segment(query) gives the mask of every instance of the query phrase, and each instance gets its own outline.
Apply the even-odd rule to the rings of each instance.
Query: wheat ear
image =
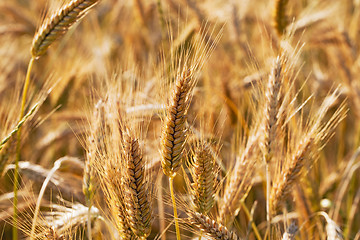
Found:
[[[240,240],[240,239],[234,232],[230,231],[224,226],[218,223],[214,220],[208,217],[201,213],[195,212],[188,212],[188,214],[190,218],[190,222],[194,225],[198,227],[203,233],[212,238],[218,240]]]
[[[271,211],[276,211],[281,205],[290,193],[293,185],[298,180],[301,175],[301,171],[306,161],[305,157],[311,149],[311,147],[327,139],[339,122],[343,119],[346,114],[343,104],[336,110],[326,124],[322,124],[322,120],[324,119],[325,115],[334,102],[336,101],[339,95],[338,89],[336,90],[325,99],[320,107],[314,115],[309,118],[308,126],[308,130],[302,133],[304,135],[288,159],[287,157],[284,162],[279,162],[277,172],[273,182],[273,186],[270,195]]]
[[[192,73],[190,69],[184,69],[181,76],[177,80],[168,104],[167,111],[167,115],[163,127],[161,139],[161,164],[164,174],[169,177],[170,192],[173,205],[176,234],[177,240],[180,240],[180,232],[175,199],[173,181],[175,176],[181,165],[181,159],[183,154],[186,137],[186,128],[185,124],[187,111],[189,107],[191,97],[190,94],[194,83]]]
[[[194,198],[195,211],[205,214],[208,213],[212,207],[214,203],[215,191],[215,181],[217,173],[215,166],[215,160],[210,151],[209,146],[205,143],[201,143],[196,147],[194,155],[193,160],[192,176],[194,181],[192,185],[192,194]]]
[[[34,36],[31,51],[32,56],[27,69],[26,77],[23,89],[21,109],[20,112],[19,121],[21,121],[24,116],[25,106],[27,93],[30,81],[30,76],[33,64],[35,59],[44,54],[52,42],[64,35],[70,26],[84,16],[90,8],[96,4],[99,0],[73,0],[58,11],[51,17],[46,20]],[[18,238],[17,227],[17,208],[18,176],[20,156],[21,141],[21,125],[17,132],[17,139],[16,152],[14,176],[14,214],[13,237],[14,240]]]
[[[145,180],[145,173],[144,166],[145,166],[139,144],[137,139],[132,138],[129,134],[124,134],[124,153],[126,164],[125,175],[123,180],[124,182],[124,196],[125,208],[130,226],[135,235],[142,239],[146,239],[150,233],[151,229],[151,208],[150,206],[147,182]]]
[[[161,163],[164,174],[170,178],[175,177],[176,173],[181,165],[181,160],[183,152],[185,142],[186,138],[186,126],[185,126],[187,110],[188,110],[190,97],[189,96],[192,84],[192,77],[191,70],[183,72],[182,76],[177,79],[176,84],[169,101],[167,109],[167,115],[163,127],[161,141]]]
[[[281,73],[282,69],[282,64],[280,58],[278,57],[272,70],[270,75],[265,94],[265,99],[264,128],[264,142],[263,140],[264,148],[264,159],[266,170],[266,206],[268,230],[271,236],[271,230],[270,226],[271,220],[270,201],[271,181],[270,168],[270,164],[274,150],[275,150],[277,141],[278,120],[277,116],[279,111],[279,98],[282,79]]]
[[[275,5],[273,17],[273,23],[276,30],[279,36],[282,36],[288,24],[288,20],[286,14],[286,6],[289,1],[290,0],[275,0]]]
[[[280,176],[274,182],[273,186],[271,190],[270,198],[269,200],[271,204],[271,211],[276,211],[281,205],[291,192],[293,186],[297,181],[301,173],[301,170],[304,164],[305,160],[305,156],[309,149],[312,144],[313,144],[314,140],[312,137],[307,137],[301,142],[300,142],[296,151],[293,156],[291,156],[290,160],[290,164],[282,171]]]
[[[32,45],[31,52],[33,58],[37,58],[45,53],[51,44],[65,34],[70,27],[75,23],[85,16],[89,9],[93,7],[99,0],[73,0],[65,5],[60,9],[53,14],[50,18],[47,18],[36,33],[34,37]]]

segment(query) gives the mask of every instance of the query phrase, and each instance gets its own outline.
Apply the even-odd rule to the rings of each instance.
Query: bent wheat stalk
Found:
[[[51,44],[65,34],[68,29],[76,22],[86,15],[89,9],[95,5],[99,0],[74,0],[65,5],[50,17],[46,19],[40,28],[36,33],[33,39],[31,50],[31,58],[28,66],[23,90],[21,107],[19,121],[24,117],[24,113],[27,93],[30,81],[30,75],[34,61],[46,52],[46,51]],[[17,228],[17,207],[18,175],[20,157],[21,137],[21,126],[20,126],[17,133],[17,137],[16,154],[14,176],[14,213],[13,236],[13,240],[18,239]]]
[[[33,41],[32,45],[31,52],[33,58],[37,58],[46,53],[47,50],[51,44],[65,34],[70,27],[75,23],[85,16],[90,9],[97,4],[98,0],[73,0],[65,5],[57,11],[49,18],[46,19],[40,28],[35,35]]]
[[[18,239],[17,226],[17,205],[18,201],[17,197],[19,177],[19,164],[20,158],[21,136],[21,126],[20,126],[17,133],[16,155],[15,161],[14,180],[13,193],[14,191],[14,204],[13,202],[14,209],[14,213],[13,218],[14,216],[13,233],[13,238],[14,240]],[[34,60],[36,59],[32,58],[31,57],[28,67],[22,95],[22,101],[19,119],[20,122],[24,116],[26,97],[30,80],[30,75]]]
[[[186,116],[191,97],[189,96],[193,86],[192,81],[193,79],[191,70],[184,69],[182,76],[177,79],[176,84],[171,96],[168,106],[167,115],[162,132],[161,143],[161,163],[164,174],[169,177],[169,182],[174,212],[174,216],[177,239],[180,240],[180,233],[177,215],[176,205],[173,188],[173,180],[177,172],[180,167],[186,138]]]

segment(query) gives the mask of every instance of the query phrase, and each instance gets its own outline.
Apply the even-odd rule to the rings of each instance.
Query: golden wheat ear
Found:
[[[275,4],[273,16],[273,24],[279,36],[282,36],[284,33],[288,24],[288,20],[286,14],[286,7],[289,1],[290,0],[275,0]]]
[[[173,179],[181,165],[181,160],[183,152],[185,142],[186,138],[186,116],[189,104],[191,98],[189,95],[192,89],[192,83],[193,77],[190,69],[183,72],[181,77],[177,78],[176,85],[172,93],[168,107],[167,114],[163,128],[162,132],[161,145],[161,153],[162,157],[161,162],[162,168],[165,175]]]
[[[138,140],[128,134],[124,134],[124,152],[126,167],[123,181],[125,209],[127,214],[127,221],[135,235],[142,239],[146,239],[151,231],[151,208],[149,199],[148,184],[145,180],[145,166]]]
[[[194,182],[192,185],[191,191],[193,196],[195,208],[199,213],[207,214],[210,210],[214,204],[215,200],[216,180],[217,175],[217,171],[215,165],[215,160],[210,151],[210,147],[204,142],[198,144],[195,149],[193,158],[192,167],[192,175]]]
[[[224,240],[240,240],[240,237],[239,237],[233,232],[229,230],[224,226],[218,223],[214,220],[200,213],[196,212],[188,212],[188,216],[190,217],[190,221],[193,225],[198,227],[205,235],[213,239]]]
[[[46,19],[42,25],[36,33],[33,40],[31,51],[32,57],[36,58],[46,53],[47,50],[51,44],[65,34],[68,29],[75,23],[85,16],[92,7],[98,3],[98,0],[73,0],[65,5],[60,9],[54,13],[51,17]]]

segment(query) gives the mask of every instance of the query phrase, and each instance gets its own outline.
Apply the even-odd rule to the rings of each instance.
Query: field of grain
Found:
[[[299,240],[360,240],[360,1],[356,0],[259,0],[255,1],[215,0],[49,0],[0,0],[0,239],[61,240],[135,239],[184,240],[190,239]]]

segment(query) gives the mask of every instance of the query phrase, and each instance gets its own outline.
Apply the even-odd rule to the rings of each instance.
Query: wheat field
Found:
[[[137,0],[131,1],[109,0],[0,0],[0,239],[61,240],[92,239],[151,239],[288,240],[360,240],[360,18],[360,2],[356,0],[259,0],[255,1],[213,0]]]

